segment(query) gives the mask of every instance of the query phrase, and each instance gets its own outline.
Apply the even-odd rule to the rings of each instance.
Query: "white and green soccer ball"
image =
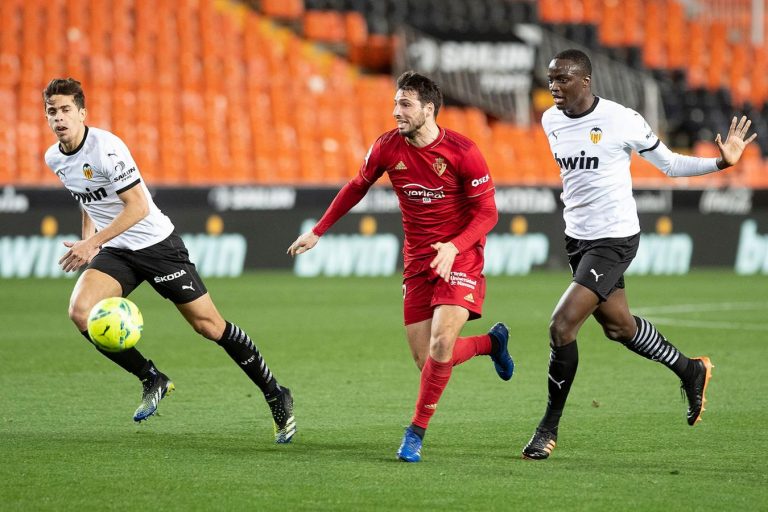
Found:
[[[90,338],[97,347],[109,352],[118,352],[134,347],[140,338],[143,328],[143,317],[137,306],[130,300],[120,297],[111,297],[102,300],[93,307],[89,314],[87,327]]]

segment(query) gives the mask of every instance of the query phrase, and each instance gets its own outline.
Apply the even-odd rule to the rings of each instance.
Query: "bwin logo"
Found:
[[[101,187],[94,191],[87,187],[83,193],[69,190],[74,199],[81,203],[88,203],[98,201],[107,197],[107,190],[103,187]]]
[[[163,276],[158,276],[154,277],[154,282],[159,283],[173,280],[187,274],[185,270],[181,270],[171,274]]]
[[[555,159],[560,168],[566,170],[573,170],[577,169],[581,170],[586,169],[597,169],[599,164],[599,157],[586,157],[585,151],[581,151],[579,156],[559,158],[555,153]]]

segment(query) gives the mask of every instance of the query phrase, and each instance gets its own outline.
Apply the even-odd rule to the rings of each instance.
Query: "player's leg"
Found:
[[[502,323],[496,323],[487,334],[474,336],[462,337],[457,338],[454,345],[452,360],[452,364],[456,366],[478,355],[505,354],[509,357],[506,347],[509,336],[506,326]],[[432,319],[430,319],[415,323],[406,326],[406,335],[413,358],[420,371],[423,367],[429,355],[429,347]],[[515,364],[512,363],[512,370]],[[508,376],[511,377],[511,371]]]
[[[270,408],[275,424],[275,438],[278,443],[289,443],[296,431],[296,425],[293,413],[293,399],[289,389],[280,386],[260,352],[248,334],[240,327],[223,319],[207,292],[191,302],[175,305],[196,332],[220,345],[230,357],[241,369],[261,390]]]
[[[484,264],[483,253],[479,251],[470,251],[458,256],[454,262],[450,282],[445,284],[442,280],[435,286],[431,303],[431,308],[441,304],[451,304],[461,306],[468,310],[470,320],[481,318],[487,283],[482,272]],[[454,345],[452,363],[456,366],[476,356],[489,355],[500,378],[506,381],[512,378],[514,370],[514,363],[508,351],[509,333],[507,326],[499,322],[493,326],[486,334],[457,338]]]
[[[422,370],[429,356],[429,347],[432,319],[431,318],[410,324],[405,326],[406,336],[412,356],[419,370]]]
[[[597,305],[598,298],[592,291],[574,281],[562,296],[553,313],[550,324],[550,354],[548,374],[548,400],[545,413],[531,439],[523,450],[523,458],[536,460],[547,458],[556,446],[558,427],[578,366],[578,349],[576,339],[578,331]]]
[[[548,375],[548,401],[545,413],[528,444],[523,449],[523,458],[538,460],[547,458],[556,446],[559,422],[578,367],[578,348],[576,340],[579,329],[599,304],[610,292],[623,271],[622,267],[624,258],[613,251],[610,242],[603,246],[601,241],[585,241],[566,237],[566,248],[574,278],[572,283],[561,297],[552,315],[549,328],[550,342],[550,357]]]
[[[457,337],[469,316],[469,312],[461,306],[449,305],[440,305],[435,308],[429,335],[429,353],[421,372],[420,387],[414,415],[411,424],[406,430],[403,441],[397,454],[401,460],[409,462],[418,462],[421,458],[421,444],[428,424],[437,407],[440,398],[451,376],[453,365],[452,361],[454,344]]]
[[[120,282],[110,275],[94,268],[89,268],[82,273],[77,282],[71,295],[68,312],[70,318],[84,337],[92,343],[87,331],[87,318],[92,307],[101,300],[110,297],[123,296]],[[140,377],[145,370],[148,362],[135,347],[119,352],[107,352],[93,345],[100,353],[133,375]]]
[[[619,342],[635,353],[647,359],[659,362],[675,373],[681,381],[681,385],[686,395],[688,403],[687,418],[689,425],[694,425],[699,420],[705,404],[705,393],[711,373],[712,366],[708,357],[688,358],[673,345],[646,319],[632,315],[629,309],[624,288],[614,290],[605,302],[601,303],[593,314],[603,328],[605,334],[609,339]]]
[[[107,297],[120,296],[127,296],[141,281],[135,274],[119,251],[104,249],[91,262],[88,269],[83,272],[75,286],[70,300],[69,313],[70,317],[86,339],[91,341],[87,331],[87,317],[90,310],[97,302]],[[168,393],[174,389],[174,385],[168,377],[157,369],[152,361],[145,358],[136,347],[119,352],[107,352],[96,347],[99,352],[128,372],[138,377],[142,384],[142,399],[133,416],[134,421],[141,421],[155,413],[159,401]]]

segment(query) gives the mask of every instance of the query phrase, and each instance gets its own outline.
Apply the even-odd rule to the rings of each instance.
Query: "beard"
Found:
[[[415,119],[412,123],[408,123],[412,126],[408,129],[399,129],[399,134],[408,138],[412,139],[416,134],[425,124],[426,120],[425,116],[421,116],[419,119]]]

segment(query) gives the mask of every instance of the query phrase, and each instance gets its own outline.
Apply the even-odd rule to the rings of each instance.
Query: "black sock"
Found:
[[[241,328],[227,321],[226,326],[221,339],[217,342],[259,388],[268,398],[280,392],[280,387],[257,348],[247,334]]]
[[[576,340],[561,347],[551,347],[551,351],[548,378],[548,405],[544,416],[538,427],[550,430],[557,428],[578,366],[578,350]]]
[[[491,343],[491,354],[495,354],[498,352],[500,344],[499,340],[493,335],[489,334],[490,339]]]
[[[414,424],[410,424],[410,429],[415,433],[423,440],[424,437],[426,432],[426,428],[421,427]]]
[[[689,365],[689,359],[668,342],[664,336],[660,334],[650,322],[642,318],[635,316],[635,321],[637,325],[637,331],[635,335],[632,339],[624,344],[628,349],[650,360],[656,361],[660,362],[672,370],[679,378],[683,379],[686,375]]]
[[[130,373],[141,378],[141,375],[148,361],[135,347],[118,352],[112,352],[104,351],[94,344],[94,347],[103,355]],[[92,345],[93,343],[87,331],[81,331],[81,333]]]

